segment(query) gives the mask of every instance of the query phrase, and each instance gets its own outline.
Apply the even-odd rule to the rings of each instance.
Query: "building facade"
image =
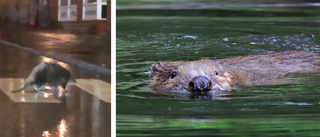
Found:
[[[0,11],[2,20],[13,22],[23,23],[27,23],[33,25],[41,27],[55,27],[62,28],[65,30],[78,33],[78,32],[91,33],[110,33],[111,25],[111,0],[0,0]]]
[[[63,28],[68,29],[75,32],[79,31],[84,32],[88,31],[90,33],[99,33],[104,31],[106,32],[110,32],[111,16],[111,0],[51,0],[50,3],[50,14],[51,20],[60,24],[62,24]]]

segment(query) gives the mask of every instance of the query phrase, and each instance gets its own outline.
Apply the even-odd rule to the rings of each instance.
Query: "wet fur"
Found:
[[[65,90],[65,88],[68,83],[72,84],[76,82],[75,78],[74,77],[69,71],[58,64],[54,63],[44,62],[35,67],[30,74],[24,81],[25,82],[24,86],[17,90],[11,91],[12,93],[19,92],[25,89],[29,86],[36,85],[40,87],[41,86],[47,83],[53,86],[62,86]]]
[[[189,91],[188,86],[189,83],[192,78],[198,76],[204,76],[210,79],[212,83],[212,90],[230,90],[242,85],[252,85],[272,81],[283,78],[286,74],[298,72],[303,72],[320,71],[320,56],[318,52],[300,51],[285,51],[281,52],[268,53],[257,55],[252,55],[240,57],[224,59],[214,60],[206,59],[195,61],[183,62],[179,61],[175,62],[163,62],[153,65],[149,75],[151,79],[151,87],[157,89]],[[178,76],[171,78],[172,72],[176,72]],[[216,71],[218,75],[215,74]]]

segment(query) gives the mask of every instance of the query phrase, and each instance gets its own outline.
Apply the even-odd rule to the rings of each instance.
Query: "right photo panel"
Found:
[[[247,0],[243,1],[227,0],[200,0],[196,1],[186,0],[116,0],[116,7],[116,135],[120,137],[143,136],[175,136],[179,137],[192,136],[244,136],[320,136],[320,83],[320,2],[313,0]]]

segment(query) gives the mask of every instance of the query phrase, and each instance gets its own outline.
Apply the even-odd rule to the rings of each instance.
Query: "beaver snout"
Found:
[[[189,89],[192,91],[198,92],[209,91],[211,89],[211,85],[212,85],[210,80],[208,78],[201,76],[199,76],[194,78],[190,81],[189,85]]]

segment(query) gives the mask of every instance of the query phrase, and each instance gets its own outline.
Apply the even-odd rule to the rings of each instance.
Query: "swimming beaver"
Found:
[[[184,91],[200,93],[211,91],[221,91],[230,90],[242,85],[252,85],[275,80],[283,78],[287,73],[318,71],[320,70],[320,55],[318,52],[302,51],[285,51],[283,52],[266,53],[258,55],[250,55],[241,57],[222,59],[215,60],[205,59],[196,61],[182,62],[179,61],[175,62],[163,62],[155,64],[151,67],[151,71],[149,75],[151,79],[151,86],[155,89],[163,89],[169,91]]]
[[[75,83],[76,81],[75,79],[69,71],[58,64],[54,63],[44,62],[42,62],[34,68],[33,69],[29,76],[23,81],[25,82],[24,86],[19,89],[10,92],[19,92],[25,89],[29,86],[33,85],[34,89],[37,91],[41,90],[39,89],[38,88],[46,84],[48,84],[52,86],[63,86],[61,87],[65,89],[65,88],[69,81],[69,83]]]

